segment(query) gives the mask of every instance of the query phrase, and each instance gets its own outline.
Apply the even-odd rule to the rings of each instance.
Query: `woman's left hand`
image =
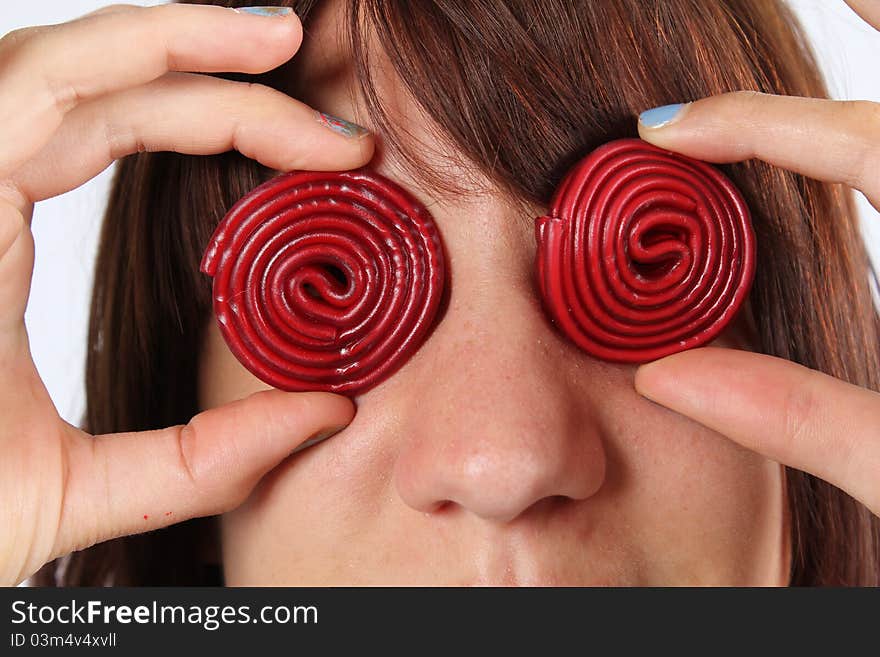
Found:
[[[813,474],[841,488],[880,516],[880,395],[783,359],[734,349],[704,348],[679,353],[639,367],[635,379],[636,389],[647,398],[691,418],[750,449],[782,463]],[[864,193],[873,206],[880,211],[880,104],[862,101],[847,102],[736,92],[703,99],[679,107],[643,113],[639,125],[640,137],[658,146],[710,162],[725,163],[755,158],[824,181],[848,184]],[[880,30],[880,2],[850,2],[850,6]]]
[[[678,353],[642,366],[636,371],[635,384],[637,391],[649,399],[691,418],[727,437],[774,460],[815,475],[839,487],[867,506],[876,515],[880,515],[880,394],[780,358],[734,349],[707,347]]]

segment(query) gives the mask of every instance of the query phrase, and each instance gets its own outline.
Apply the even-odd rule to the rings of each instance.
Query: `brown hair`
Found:
[[[608,139],[636,135],[636,115],[648,107],[739,89],[817,97],[827,94],[797,23],[781,1],[623,0],[592,2],[585,0],[348,0],[347,32],[369,117],[353,117],[372,127],[422,182],[441,192],[455,186],[422,160],[390,118],[371,76],[370,34],[385,47],[394,70],[443,138],[480,172],[518,202],[546,204],[562,174],[579,157]],[[87,366],[87,430],[98,433],[150,429],[185,422],[197,412],[196,377],[201,330],[210,314],[209,280],[197,269],[211,231],[229,206],[267,175],[258,165],[234,153],[208,157],[143,152],[119,163],[102,233],[93,294]],[[870,268],[849,191],[751,161],[725,168],[752,207],[758,243],[758,267],[749,305],[756,327],[755,347],[877,391],[879,384],[877,315],[870,296]],[[833,486],[796,470],[787,470],[787,488],[792,520],[792,585],[880,585],[880,522],[861,505]],[[222,581],[218,569],[204,566],[203,549],[218,542],[213,521],[204,519],[101,544],[43,568],[37,581],[73,584],[210,584]],[[296,95],[295,63],[254,79]],[[308,28],[314,0],[290,3]]]

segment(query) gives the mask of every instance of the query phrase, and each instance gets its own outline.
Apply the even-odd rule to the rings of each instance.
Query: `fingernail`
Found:
[[[666,126],[681,117],[682,111],[686,104],[682,103],[677,103],[656,107],[642,112],[639,118],[639,122],[645,127],[654,129]]]
[[[300,451],[325,440],[342,431],[346,426],[340,426],[331,429],[319,431],[307,440],[295,448],[292,453],[296,453]]]
[[[281,16],[289,16],[292,12],[292,8],[288,7],[268,6],[253,6],[249,7],[233,8],[238,13],[244,13],[253,15],[270,17]]]
[[[337,133],[349,138],[359,138],[369,134],[368,130],[362,126],[338,117],[333,116],[316,110],[316,118],[321,124]]]

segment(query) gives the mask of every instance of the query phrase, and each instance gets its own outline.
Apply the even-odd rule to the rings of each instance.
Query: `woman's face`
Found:
[[[533,277],[535,247],[532,223],[498,194],[476,193],[437,201],[382,150],[381,140],[371,167],[403,184],[430,209],[444,237],[452,285],[447,311],[424,345],[395,375],[356,399],[357,416],[343,432],[289,458],[260,483],[242,507],[222,518],[223,561],[228,584],[569,585],[785,584],[788,576],[788,543],[782,467],[640,397],[633,388],[634,367],[597,361],[577,349],[552,327],[540,306]],[[303,78],[301,99],[326,112],[364,122],[364,109],[352,101],[352,71],[338,45],[339,10],[334,2],[322,9],[296,58]],[[235,361],[212,322],[206,336],[201,366],[201,406],[213,407],[266,387]],[[398,124],[443,153],[394,79],[386,79],[382,92]],[[729,332],[717,344],[734,345],[737,337]]]

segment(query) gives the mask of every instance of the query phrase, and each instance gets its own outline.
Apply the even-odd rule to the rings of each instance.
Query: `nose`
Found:
[[[510,286],[486,286],[464,291],[459,284],[444,318],[427,344],[416,371],[409,370],[408,399],[400,417],[403,440],[394,469],[394,482],[402,500],[416,510],[429,513],[452,503],[486,520],[504,523],[513,520],[540,501],[553,496],[583,501],[602,488],[606,463],[598,422],[590,404],[573,384],[572,352],[549,326],[531,289],[525,285],[512,291]]]

